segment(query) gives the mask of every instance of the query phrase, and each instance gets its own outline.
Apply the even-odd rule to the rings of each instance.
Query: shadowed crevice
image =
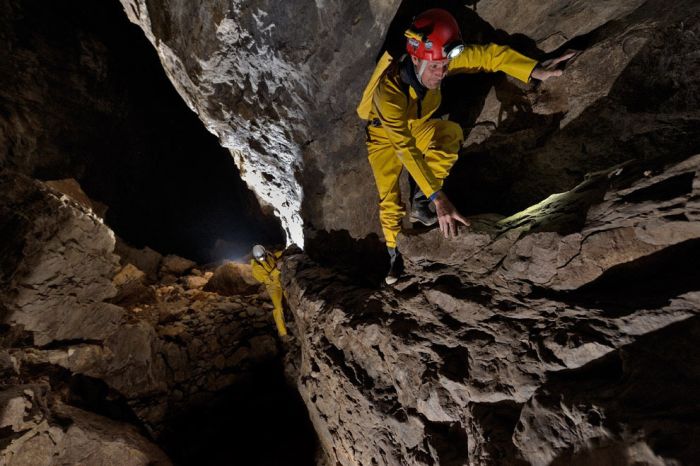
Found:
[[[697,175],[693,172],[689,172],[671,177],[647,187],[636,190],[628,194],[621,198],[621,202],[627,202],[638,203],[648,201],[654,201],[659,202],[673,199],[687,194],[693,192],[693,181]]]
[[[425,424],[426,442],[436,451],[439,462],[439,466],[464,466],[470,464],[468,455],[469,441],[468,434],[460,422],[447,422],[443,423],[426,421]]]

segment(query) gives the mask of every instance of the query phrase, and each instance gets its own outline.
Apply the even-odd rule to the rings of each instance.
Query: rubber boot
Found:
[[[403,261],[402,257],[400,253],[396,248],[392,248],[388,247],[387,249],[390,257],[390,267],[387,275],[385,278],[385,282],[389,285],[396,283],[400,277],[403,270]]]
[[[435,212],[431,208],[431,202],[422,192],[411,178],[409,182],[411,189],[411,209],[409,219],[412,223],[420,223],[426,226],[431,226],[437,223],[437,217]]]

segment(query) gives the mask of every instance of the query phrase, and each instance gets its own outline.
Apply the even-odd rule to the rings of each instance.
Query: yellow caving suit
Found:
[[[282,254],[282,251],[277,251],[273,253],[267,253],[263,261],[260,262],[254,259],[251,260],[252,272],[254,278],[265,285],[273,304],[273,316],[278,332],[279,336],[286,336],[287,332],[284,320],[282,299],[284,293],[281,285],[280,276],[281,272],[277,265],[277,263]]]
[[[401,220],[405,213],[400,197],[399,178],[401,170],[405,167],[425,196],[432,200],[434,194],[439,190],[457,159],[463,138],[461,127],[454,122],[430,118],[441,103],[440,89],[428,90],[421,101],[414,87],[407,87],[400,75],[400,62],[393,63],[389,54],[385,53],[378,63],[357,109],[358,116],[369,121],[367,128],[367,143],[369,159],[379,193],[379,215],[387,246],[394,248],[401,225]],[[524,82],[528,82],[531,73],[537,62],[505,46],[492,44],[466,46],[462,53],[449,62],[448,75],[460,73],[486,71],[491,72],[502,71]]]

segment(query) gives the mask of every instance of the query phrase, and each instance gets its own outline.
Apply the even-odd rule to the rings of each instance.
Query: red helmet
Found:
[[[456,57],[464,48],[459,27],[454,17],[447,10],[436,8],[427,10],[416,17],[411,26],[405,33],[407,40],[406,50],[410,55],[422,60],[440,60]]]

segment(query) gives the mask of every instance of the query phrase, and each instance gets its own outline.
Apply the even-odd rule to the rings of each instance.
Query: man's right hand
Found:
[[[470,222],[458,212],[454,206],[448,198],[442,191],[439,190],[433,201],[436,209],[436,213],[440,227],[440,229],[445,238],[457,237],[458,233],[458,227],[457,222],[461,223],[465,226],[470,226]]]
[[[559,63],[564,62],[574,57],[579,52],[575,51],[567,51],[567,53],[555,58],[543,62],[535,67],[531,73],[532,78],[544,81],[552,77],[557,77],[562,75],[563,71],[555,68]]]

